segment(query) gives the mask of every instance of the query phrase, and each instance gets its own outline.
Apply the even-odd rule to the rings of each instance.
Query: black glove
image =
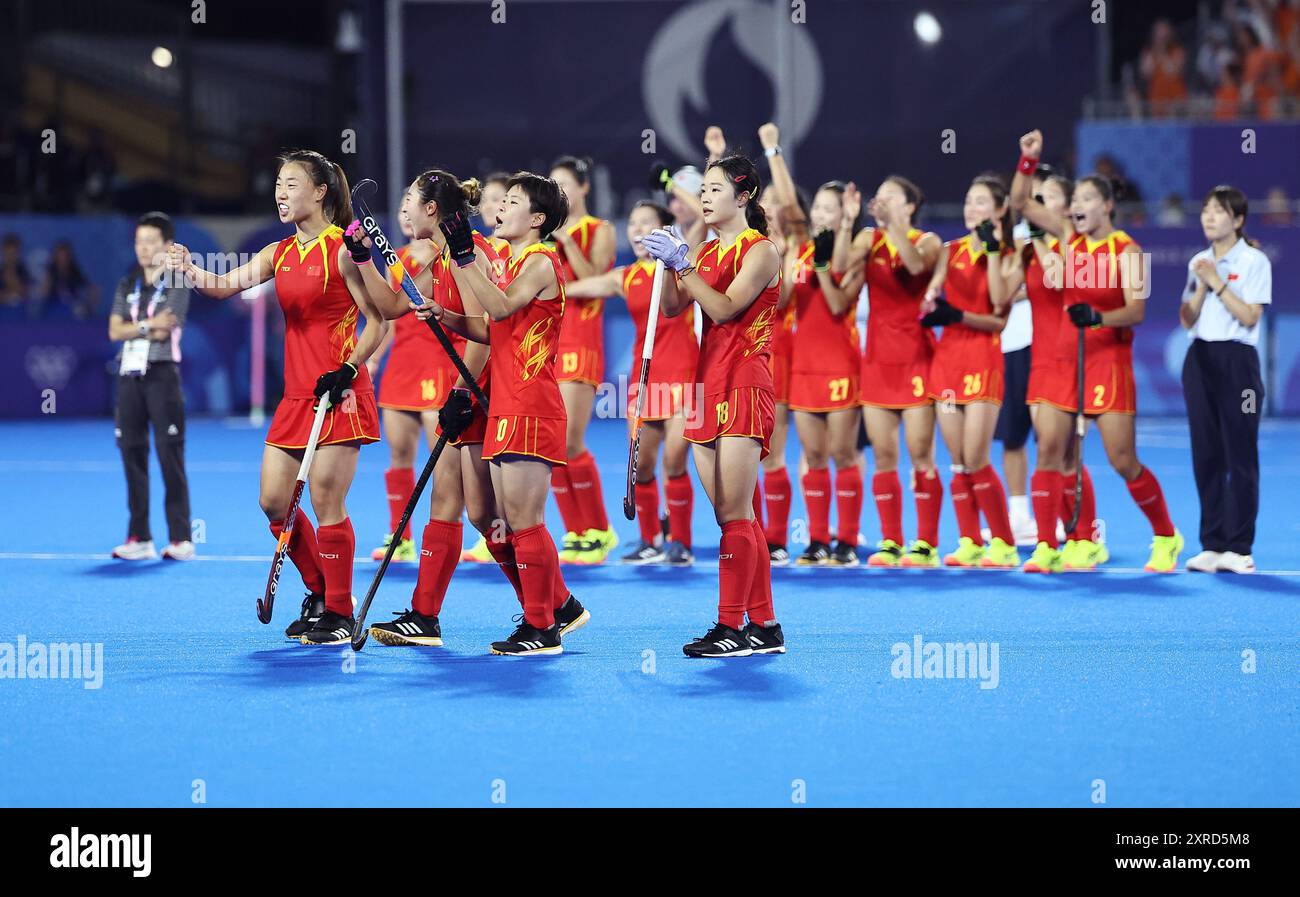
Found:
[[[473,236],[469,220],[464,214],[458,212],[453,215],[443,219],[438,225],[446,238],[448,248],[452,259],[460,268],[473,263],[475,256]]]
[[[669,167],[657,159],[652,165],[650,169],[647,182],[650,189],[655,192],[672,193],[673,181]]]
[[[443,406],[439,409],[438,416],[442,433],[447,436],[449,441],[458,439],[463,432],[469,427],[474,415],[474,408],[472,395],[468,389],[463,387],[457,387],[452,390]]]
[[[995,224],[990,220],[987,219],[977,225],[975,229],[977,236],[983,244],[985,251],[992,255],[996,255],[999,251],[1001,247],[1000,243],[995,234]]]
[[[355,264],[359,265],[372,261],[370,250],[361,242],[366,235],[358,220],[354,220],[345,231],[342,238],[345,246],[348,250]]]
[[[1102,314],[1086,303],[1079,303],[1070,306],[1067,310],[1071,322],[1080,329],[1098,327],[1102,325]]]
[[[964,317],[964,312],[951,305],[946,299],[941,297],[936,299],[935,309],[921,318],[921,325],[928,328],[949,326],[961,322]]]
[[[314,395],[318,398],[328,393],[331,406],[338,406],[343,400],[344,394],[350,387],[358,372],[358,367],[350,362],[344,362],[338,369],[324,373],[318,377],[314,391]]]
[[[817,233],[814,238],[813,266],[815,270],[822,271],[828,270],[832,257],[835,238],[834,231],[828,228]]]

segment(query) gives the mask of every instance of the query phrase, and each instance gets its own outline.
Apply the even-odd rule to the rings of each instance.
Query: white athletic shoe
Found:
[[[1014,515],[1010,519],[1013,534],[1016,545],[1032,547],[1037,545],[1037,527],[1035,519],[1030,516]]]
[[[173,542],[162,549],[161,554],[162,558],[172,560],[185,561],[192,560],[195,555],[195,548],[193,543],[186,539],[185,541]]]
[[[1243,555],[1229,551],[1222,554],[1219,558],[1217,566],[1217,571],[1241,574],[1252,574],[1257,570],[1252,555]]]
[[[1219,564],[1223,554],[1218,552],[1204,550],[1186,562],[1186,569],[1191,572],[1214,573],[1220,569]]]
[[[156,559],[158,556],[152,540],[140,540],[135,537],[129,537],[127,541],[113,549],[112,556],[119,559],[130,560],[139,560]]]

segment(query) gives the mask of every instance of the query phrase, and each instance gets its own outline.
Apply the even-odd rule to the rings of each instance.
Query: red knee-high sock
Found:
[[[316,534],[308,517],[300,506],[296,513],[292,532],[290,536],[288,554],[290,559],[298,570],[307,589],[314,594],[323,595],[325,591],[325,580],[320,564]],[[283,520],[273,520],[268,523],[272,534],[278,541],[282,532]]]
[[[417,579],[412,599],[412,608],[425,616],[437,616],[440,612],[449,583],[459,559],[463,538],[463,526],[460,520],[453,523],[439,520],[430,520],[424,530]]]
[[[761,482],[757,478],[754,493],[752,497],[752,507],[754,511],[755,517],[761,523],[763,519],[764,500]]]
[[[416,478],[413,468],[392,468],[385,471],[385,482],[390,515],[390,532],[394,532],[394,538],[399,540],[410,539],[411,529],[409,520],[401,535],[397,535],[396,530],[406,506],[414,489]]]
[[[776,620],[773,603],[770,555],[766,549],[764,529],[757,520],[750,521],[755,541],[755,555],[756,565],[746,610],[750,621],[762,625]]]
[[[569,478],[582,521],[583,529],[593,528],[600,530],[609,530],[609,524],[603,500],[603,494],[595,461],[589,450],[569,460],[568,468]]]
[[[765,531],[766,541],[774,545],[785,546],[787,542],[788,522],[791,500],[791,486],[786,467],[774,470],[766,471],[763,478],[763,490],[767,510]]]
[[[723,523],[719,551],[719,597],[718,622],[737,630],[743,626],[746,608],[750,601],[750,594],[756,569],[756,532],[750,520],[734,520]]]
[[[1015,541],[1010,523],[1006,495],[1003,485],[996,471],[990,464],[970,474],[975,499],[979,509],[983,514],[989,525],[992,537],[1002,539],[1007,545],[1014,545]]]
[[[684,473],[676,477],[669,477],[665,484],[665,497],[668,508],[670,537],[688,548],[692,547],[693,486],[688,473]]]
[[[927,543],[932,547],[937,547],[939,538],[939,523],[943,494],[943,484],[936,470],[920,471],[912,470],[912,483],[918,520],[918,539]]]
[[[1156,478],[1148,468],[1143,467],[1139,476],[1127,484],[1130,494],[1148,519],[1156,536],[1173,536],[1176,530],[1169,516],[1162,490]]]
[[[838,522],[838,538],[840,542],[852,546],[856,546],[860,528],[860,520],[863,501],[863,484],[861,472],[856,465],[843,469],[837,468],[835,486]]]
[[[872,479],[873,493],[881,524],[882,538],[903,545],[901,494],[902,489],[900,480],[896,471],[876,472]],[[920,512],[919,503],[920,497],[918,493],[918,513]]]
[[[951,499],[957,519],[960,535],[971,539],[977,545],[983,545],[979,522],[979,511],[973,491],[972,477],[969,473],[963,472],[953,474],[950,486]]]
[[[486,539],[487,549],[514,589],[519,603],[523,605],[523,592],[518,570],[513,538],[513,534],[508,534],[505,540],[498,541],[490,536]]]
[[[1037,525],[1038,541],[1043,542],[1054,548],[1058,547],[1057,530],[1057,523],[1062,506],[1061,493],[1063,486],[1063,474],[1058,471],[1036,470],[1031,477],[1031,494],[1033,508]]]
[[[552,491],[557,503],[565,530],[569,532],[581,533],[585,530],[581,510],[573,490],[568,466],[557,465],[552,467]]]
[[[524,617],[529,624],[540,629],[549,629],[554,623],[554,598],[559,560],[556,545],[542,524],[516,531],[513,536],[519,576],[523,590]]]
[[[642,540],[648,543],[654,543],[661,533],[660,529],[659,508],[659,492],[657,480],[653,478],[646,483],[636,482],[634,489],[634,501]]]
[[[355,537],[350,518],[345,518],[340,523],[318,527],[317,533],[318,552],[325,581],[325,601],[327,610],[349,617],[353,615],[352,596],[352,582],[355,545]]]
[[[1082,466],[1081,470],[1083,479],[1082,490],[1081,510],[1075,526],[1067,535],[1068,539],[1095,541],[1095,525],[1096,507],[1092,481],[1087,466]],[[1062,481],[1062,519],[1067,522],[1073,513],[1076,482],[1076,474],[1065,474]]]
[[[802,483],[808,519],[810,541],[828,543],[830,540],[829,519],[831,480],[829,468],[809,469],[802,478]]]

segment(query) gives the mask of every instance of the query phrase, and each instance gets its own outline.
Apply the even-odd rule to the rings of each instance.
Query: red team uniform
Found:
[[[505,454],[532,456],[560,466],[566,465],[566,410],[559,391],[555,365],[565,311],[563,268],[558,255],[545,244],[537,243],[529,246],[506,265],[500,284],[503,290],[512,282],[523,262],[532,255],[541,254],[554,266],[561,293],[555,300],[535,299],[503,320],[489,322],[490,351],[489,366],[493,384],[482,457],[487,460]]]
[[[796,320],[790,366],[789,406],[795,410],[809,412],[831,412],[855,407],[858,401],[858,380],[860,364],[859,338],[852,301],[840,315],[832,313],[813,267],[813,243],[809,240],[799,254],[790,304]]]
[[[930,404],[928,383],[935,342],[933,333],[920,325],[920,307],[930,279],[929,271],[914,275],[909,272],[885,232],[877,227],[864,262],[864,277],[868,290],[869,313],[865,349],[861,362],[859,401],[861,405],[898,410]],[[921,230],[911,229],[907,238],[915,245],[924,234]]]
[[[1128,327],[1098,327],[1085,331],[1085,383],[1084,412],[1088,415],[1108,413],[1136,414],[1136,390],[1132,364],[1133,330]],[[1138,246],[1124,231],[1114,231],[1106,239],[1093,242],[1080,233],[1071,240],[1065,264],[1073,269],[1066,272],[1060,294],[1065,308],[1077,303],[1085,303],[1102,312],[1123,308],[1125,301],[1118,269],[1120,255],[1128,245]],[[1058,329],[1057,350],[1060,375],[1041,390],[1038,399],[1072,413],[1077,412],[1077,330],[1071,324]],[[1080,268],[1086,268],[1089,274],[1080,274]]]
[[[446,251],[433,261],[433,298],[441,306],[458,314],[465,314],[465,307],[451,271],[452,262]],[[498,284],[504,273],[504,261],[491,240],[474,230],[473,237],[476,253],[481,254],[487,259],[489,278]],[[486,433],[486,411],[479,408],[475,399],[474,419],[453,444],[458,446],[484,443]],[[478,377],[478,385],[491,402],[491,358]],[[453,346],[463,359],[467,341],[463,336],[447,331]],[[458,374],[453,365],[448,383],[448,391],[455,384]],[[445,353],[438,344],[434,350],[444,357]]]
[[[412,314],[406,314],[393,321],[394,338],[381,381],[378,398],[379,407],[402,411],[419,412],[436,410],[441,407],[457,377],[455,368],[427,325]],[[403,247],[396,252],[405,269],[414,277],[422,270],[412,261],[409,247]],[[452,335],[453,343],[460,349],[464,342],[463,338]]]
[[[695,330],[695,308],[693,304],[684,312],[672,318],[659,312],[648,378],[646,403],[641,419],[648,421],[660,421],[668,419],[684,409],[690,418],[696,406],[695,381],[700,349]],[[633,414],[639,385],[640,351],[645,342],[654,274],[654,265],[652,261],[640,260],[624,269],[622,280],[623,292],[635,327],[634,358],[629,380],[628,411]]]
[[[1024,280],[1031,311],[1033,333],[1030,370],[1025,400],[1031,404],[1047,401],[1045,397],[1057,393],[1056,385],[1064,375],[1061,371],[1062,360],[1059,354],[1062,330],[1073,338],[1073,327],[1066,315],[1061,290],[1048,284],[1045,278],[1045,270],[1032,246],[1026,254],[1027,260],[1024,266]],[[1053,240],[1050,248],[1059,252],[1059,241]]]
[[[338,226],[329,226],[304,248],[293,235],[282,240],[275,249],[274,283],[278,300],[285,317],[285,389],[265,440],[267,444],[286,449],[303,449],[307,445],[314,417],[316,379],[322,374],[339,368],[356,347],[358,309],[337,264],[343,231]],[[350,442],[371,443],[379,440],[378,415],[372,383],[363,364],[351,386],[352,398],[328,410],[318,441],[319,446]]]
[[[773,335],[770,365],[772,374],[775,402],[784,404],[789,403],[790,397],[795,328],[797,316],[795,308],[791,305],[783,312],[779,312]]]
[[[692,443],[708,444],[723,436],[747,436],[761,441],[763,457],[767,455],[774,422],[774,386],[770,360],[780,284],[764,289],[743,314],[722,324],[715,323],[706,314],[696,377],[703,386],[703,408],[687,425],[684,435]],[[723,249],[716,238],[705,243],[696,260],[697,273],[715,290],[723,293],[732,283],[749,249],[768,239],[752,227],[741,233],[734,245]]]
[[[573,299],[561,327],[558,350],[559,368],[557,374],[559,382],[582,382],[597,387],[603,380],[605,364],[603,346],[603,312],[604,298]],[[596,229],[605,222],[587,214],[567,231],[580,248],[584,257],[589,259]],[[562,246],[557,245],[555,250],[562,273],[562,284],[577,279]]]
[[[1001,403],[1003,396],[1003,361],[999,334],[974,329],[958,323],[945,327],[937,344],[930,368],[929,397],[937,401],[947,401],[962,405],[977,402]],[[969,236],[947,244],[948,262],[945,292],[949,303],[962,311],[986,315],[994,314],[988,288],[987,274],[988,256],[982,247],[977,248],[973,237]]]

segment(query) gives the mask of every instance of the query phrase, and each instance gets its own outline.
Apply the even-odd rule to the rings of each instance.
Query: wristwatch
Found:
[[[781,149],[779,145],[775,145],[764,150],[765,156],[769,158],[781,153]]]
[[[149,334],[149,328],[147,322],[139,322],[137,328],[138,332],[141,337],[147,337]]]

